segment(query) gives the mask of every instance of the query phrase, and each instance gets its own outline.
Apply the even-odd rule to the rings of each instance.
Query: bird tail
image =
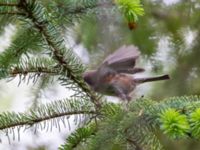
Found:
[[[153,77],[141,78],[137,78],[133,80],[137,83],[142,83],[155,81],[166,80],[170,79],[169,75],[163,75],[161,76]]]

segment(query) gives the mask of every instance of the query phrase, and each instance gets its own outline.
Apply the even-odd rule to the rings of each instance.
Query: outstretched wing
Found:
[[[99,81],[101,81],[101,77],[102,78],[108,75],[108,74],[119,73],[134,73],[144,71],[142,68],[134,68],[136,60],[139,57],[140,53],[138,50],[138,48],[132,45],[128,46],[123,46],[118,49],[112,54],[109,55],[103,62],[98,69],[98,76],[100,79]]]
[[[123,46],[116,50],[114,53],[110,55],[105,59],[100,67],[100,68],[104,67],[116,72],[121,73],[128,73],[134,70],[135,63],[137,58],[139,57],[140,53],[138,50],[138,48],[132,45],[128,46]]]
[[[135,66],[135,62],[138,57],[139,57],[140,53],[138,50],[138,48],[132,45],[128,46],[123,46],[118,49],[112,54],[107,57],[103,62],[103,64],[108,64],[106,65],[114,69],[119,70],[117,69],[133,68]]]

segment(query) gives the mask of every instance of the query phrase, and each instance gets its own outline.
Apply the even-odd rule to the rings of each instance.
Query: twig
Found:
[[[35,73],[42,74],[40,73],[51,74],[55,74],[55,75],[60,73],[57,71],[48,70],[47,68],[38,68],[23,70],[21,70],[17,68],[14,68],[13,70],[9,72],[10,75],[15,76],[19,74],[27,75],[27,74],[31,73]]]

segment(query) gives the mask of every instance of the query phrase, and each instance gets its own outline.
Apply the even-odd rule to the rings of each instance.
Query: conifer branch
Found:
[[[30,73],[43,74],[44,74],[59,75],[59,71],[56,71],[56,69],[54,70],[49,70],[49,69],[44,67],[42,68],[43,67],[33,68],[22,70],[16,67],[17,68],[15,68],[8,73],[12,76],[21,75],[19,74],[24,75],[26,75]]]
[[[68,112],[58,113],[47,116],[36,118],[33,117],[35,116],[27,115],[22,113],[16,114],[11,114],[14,116],[12,117],[16,117],[21,120],[17,121],[19,122],[13,121],[13,122],[6,125],[3,125],[3,122],[0,126],[0,130],[2,130],[14,127],[21,126],[26,126],[24,125],[32,126],[33,124],[40,123],[40,122],[56,118],[66,116],[76,115],[87,114],[96,114],[96,112],[94,111],[71,111],[73,112]],[[8,117],[6,113],[0,115],[0,119],[1,121],[5,119],[5,120],[9,119],[5,117]]]
[[[68,137],[67,138],[65,144],[60,146],[59,149],[60,150],[71,150],[76,148],[83,143],[88,139],[95,135],[95,134],[97,131],[97,127],[95,123],[91,123],[86,126],[81,128],[79,128]]]
[[[24,57],[19,60],[19,62],[7,67],[7,68],[3,66],[0,69],[0,78],[10,78],[14,77],[18,75],[20,76],[20,79],[24,80],[28,78],[25,78],[26,76],[30,77],[27,79],[33,79],[35,80],[33,81],[38,81],[34,79],[36,79],[41,75],[43,74],[47,75],[59,75],[60,73],[60,69],[52,59],[44,57],[36,57],[30,58],[27,54],[27,57]],[[4,56],[4,57],[6,56],[7,57],[5,53]],[[0,58],[4,58],[3,57],[0,57]],[[12,57],[14,55],[13,53]],[[6,64],[5,66],[7,66]],[[23,78],[21,78],[22,76]],[[9,57],[9,54],[8,55]]]
[[[0,126],[0,130],[8,129],[9,128],[13,128],[19,126],[31,126],[35,124],[53,119],[61,118],[63,117],[75,115],[88,115],[90,116],[97,115],[99,114],[95,111],[94,111],[93,107],[88,105],[84,104],[84,102],[79,102],[78,100],[74,99],[67,99],[65,100],[60,101],[62,100],[57,101],[47,104],[42,104],[40,105],[36,108],[31,109],[26,113],[21,113],[7,112],[0,114],[0,122],[1,122]]]
[[[97,97],[90,89],[82,79],[82,77],[80,77],[80,74],[76,74],[73,69],[69,64],[69,62],[65,59],[63,49],[66,49],[63,42],[63,38],[59,38],[58,30],[57,32],[55,28],[45,17],[46,16],[39,16],[37,12],[37,14],[33,12],[32,7],[37,4],[37,5],[37,9],[44,10],[41,5],[38,4],[35,1],[30,4],[25,0],[20,0],[19,5],[19,9],[20,9],[27,13],[27,17],[34,23],[35,28],[37,28],[39,32],[43,35],[44,40],[46,41],[54,56],[54,58],[59,64],[63,69],[63,73],[67,72],[67,76],[77,84],[91,99],[91,101],[95,104],[98,109],[102,106],[101,105],[98,98]],[[56,40],[52,34],[56,35],[57,37],[55,38],[60,39],[60,41]],[[41,15],[46,15],[44,14],[43,14]]]

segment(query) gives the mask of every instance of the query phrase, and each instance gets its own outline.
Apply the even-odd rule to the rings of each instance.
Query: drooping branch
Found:
[[[25,114],[16,114],[16,116],[20,118],[20,116],[22,116],[21,121],[17,122],[10,123],[9,125],[3,125],[5,126],[1,125],[0,127],[0,131],[1,130],[14,127],[18,126],[22,126],[26,125],[31,126],[34,124],[44,121],[57,118],[60,117],[75,115],[90,114],[96,114],[96,112],[94,111],[73,111],[75,112],[71,111],[73,112],[68,112],[55,114],[48,116],[42,117],[40,118],[30,119],[30,116],[26,116]],[[1,115],[0,115],[0,120],[5,116]],[[25,117],[24,119],[22,118]]]
[[[80,115],[95,115],[99,114],[95,111],[94,111],[92,107],[89,110],[88,106],[87,108],[83,108],[82,105],[84,105],[83,103],[78,101],[79,100],[74,100],[66,99],[68,100],[60,101],[56,101],[48,104],[42,105],[39,106],[39,107],[32,109],[27,113],[13,113],[15,112],[9,113],[10,112],[0,114],[0,122],[1,122],[0,126],[0,130],[8,129],[9,128],[13,128],[19,126],[31,126],[38,123],[48,120],[54,119],[67,116]]]

